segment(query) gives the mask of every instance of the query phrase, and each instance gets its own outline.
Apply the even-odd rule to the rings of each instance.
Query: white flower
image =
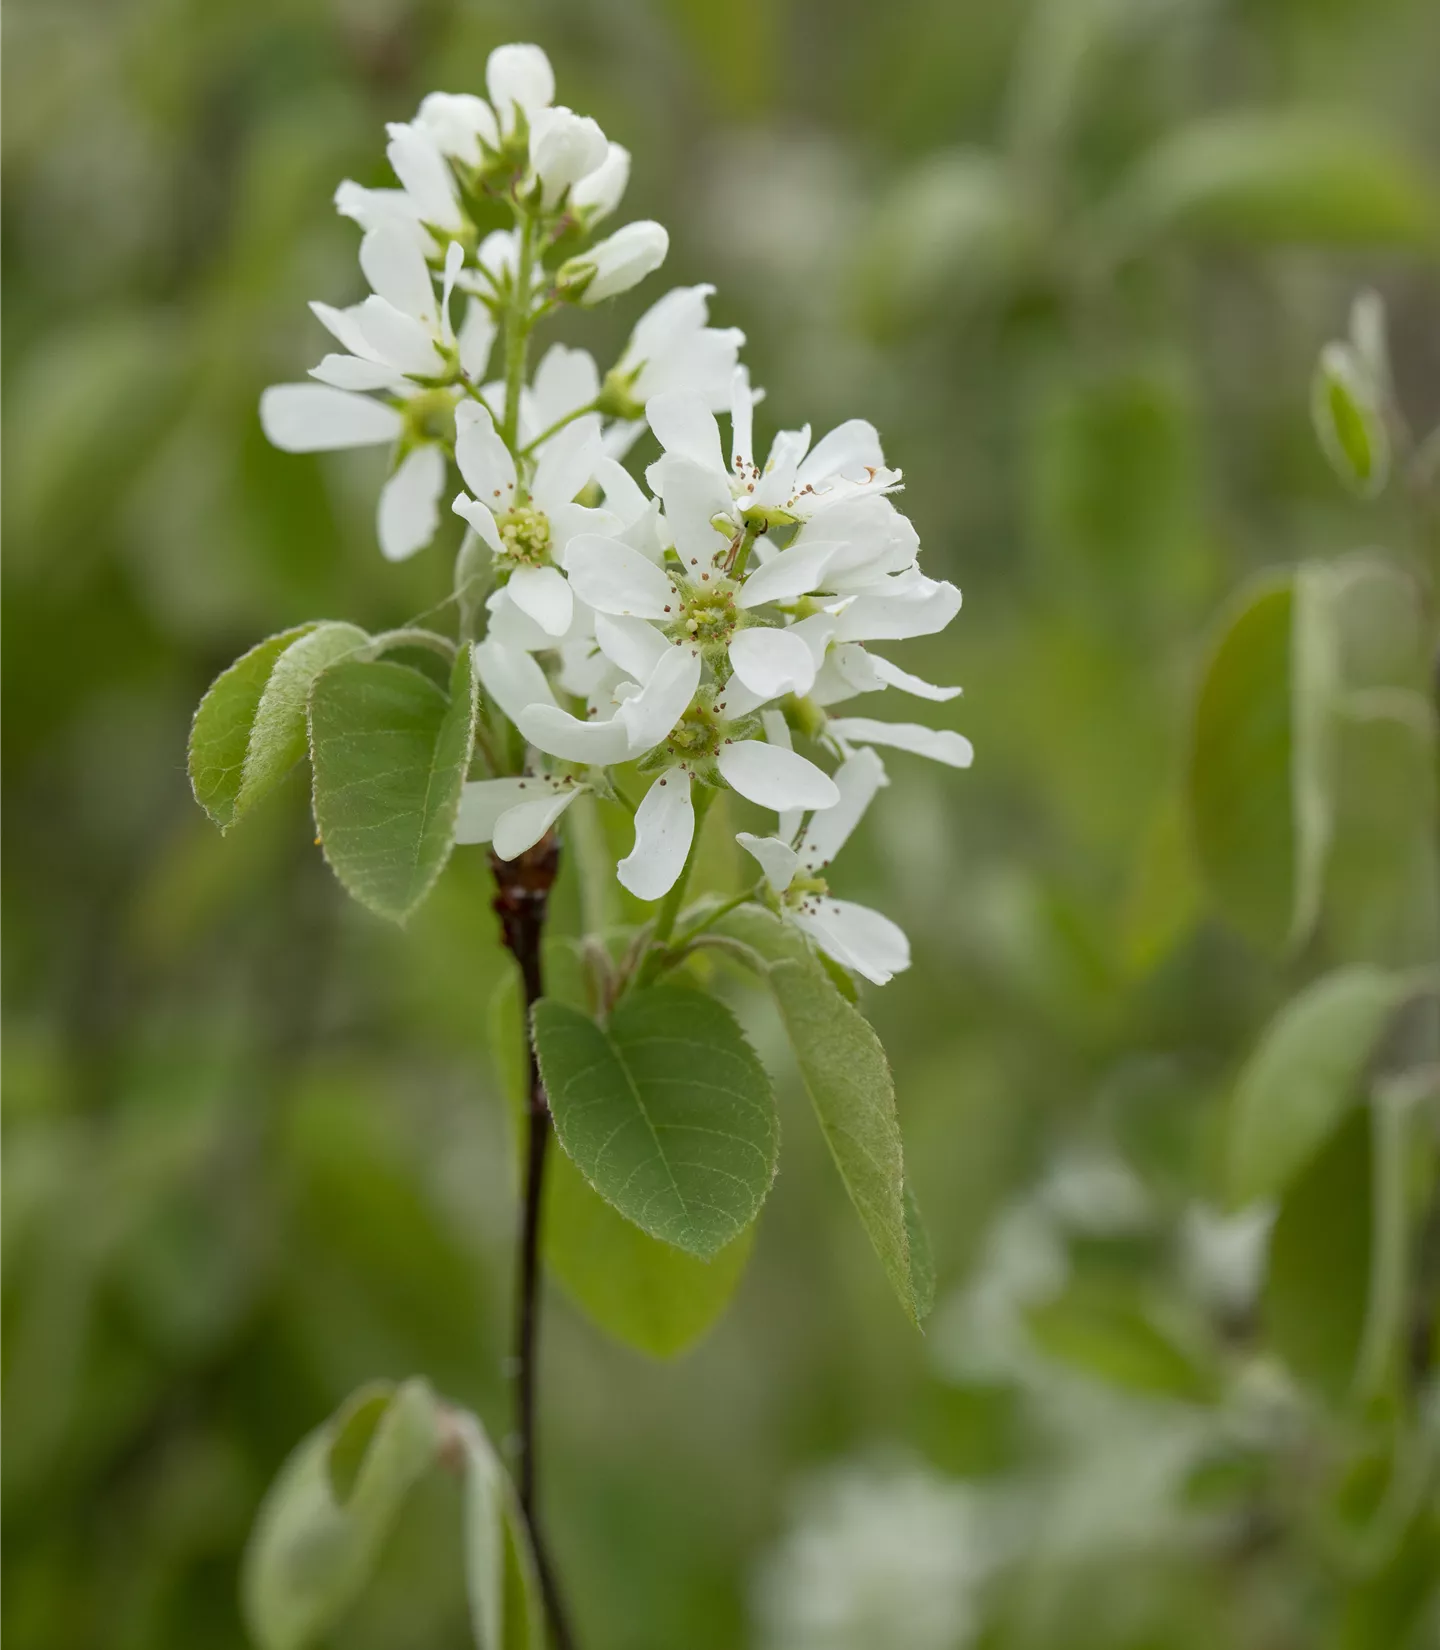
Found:
[[[532,124],[536,115],[553,101],[555,86],[553,70],[545,53],[540,47],[532,44],[510,44],[493,49],[487,62],[486,77],[487,89],[503,134],[514,132],[519,115]]]
[[[593,119],[579,116],[563,105],[538,109],[531,122],[530,143],[531,165],[542,186],[542,199],[546,208],[553,209],[573,186],[596,171],[607,160],[608,146],[603,131]]]
[[[582,305],[591,306],[632,288],[662,264],[668,252],[668,233],[658,222],[641,220],[626,225],[561,267],[558,277],[560,285],[576,286],[589,275],[579,297]]]
[[[708,563],[746,532],[757,535],[778,524],[804,522],[842,501],[886,493],[900,484],[901,472],[885,468],[878,436],[870,424],[855,419],[837,427],[811,449],[809,430],[779,432],[763,469],[751,458],[753,400],[746,374],[738,370],[731,390],[732,440],[730,465],[723,460],[718,424],[709,406],[695,393],[655,396],[646,407],[646,418],[666,453],[648,472],[653,489],[663,498],[682,557],[696,564]],[[813,574],[823,570],[824,558],[816,557]]]
[[[596,513],[574,503],[575,496],[589,483],[601,461],[598,417],[592,415],[567,425],[542,451],[528,487],[521,487],[514,460],[485,408],[469,401],[457,410],[456,460],[471,493],[458,495],[453,506],[490,548],[505,582],[500,594],[551,638],[563,637],[570,628],[575,611],[570,587],[562,573],[571,539],[595,525]]]
[[[287,451],[317,451],[401,441],[403,457],[379,495],[377,529],[382,553],[390,560],[403,560],[429,544],[437,526],[447,470],[443,448],[457,393],[436,383],[453,375],[456,364],[482,374],[493,336],[493,324],[484,308],[473,303],[458,342],[449,322],[449,302],[463,254],[458,242],[448,245],[442,294],[438,299],[424,254],[403,226],[389,221],[368,232],[362,245],[360,262],[375,292],[362,303],[342,311],[320,303],[311,305],[317,317],[349,352],[327,355],[312,372],[319,385],[273,385],[261,395],[261,424],[271,442]],[[385,392],[389,404],[371,400],[366,392]]]
[[[812,815],[796,847],[780,837],[761,837],[743,831],[735,839],[758,861],[787,921],[791,921],[837,962],[880,985],[910,965],[909,944],[904,932],[886,917],[868,907],[831,897],[826,880],[820,875],[856,827],[877,790],[888,782],[881,762],[872,751],[863,750],[850,757],[833,777],[840,796],[837,805]]]
[[[401,229],[412,240],[423,255],[427,256],[434,250],[434,239],[422,223],[419,208],[405,189],[370,189],[346,179],[336,189],[333,202],[341,215],[349,218],[367,232],[387,225]]]
[[[595,223],[615,210],[623,197],[629,178],[631,159],[629,151],[620,144],[609,142],[604,161],[571,188],[570,205],[585,214],[588,222]]]
[[[642,407],[656,395],[685,392],[699,396],[711,410],[728,409],[739,350],[745,342],[743,331],[708,327],[708,299],[715,290],[710,284],[672,289],[647,310],[637,323],[615,369],[616,376],[628,381],[628,395]]]

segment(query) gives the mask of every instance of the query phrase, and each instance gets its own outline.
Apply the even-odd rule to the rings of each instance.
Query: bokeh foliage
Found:
[[[1179,1264],[1189,1210],[1228,1198],[1227,1120],[1237,1072],[1298,988],[1341,967],[1410,968],[1435,958],[1433,761],[1393,717],[1344,724],[1323,758],[1340,777],[1310,917],[1294,930],[1302,835],[1281,830],[1298,727],[1264,722],[1264,683],[1292,680],[1294,565],[1306,559],[1344,583],[1345,678],[1386,694],[1424,689],[1415,582],[1349,558],[1377,542],[1432,568],[1397,495],[1347,502],[1309,428],[1313,363],[1367,283],[1387,298],[1396,389],[1420,432],[1440,420],[1440,136],[1433,93],[1440,18],[1427,0],[1054,0],[1036,5],[674,0],[469,4],[440,0],[14,0],[6,12],[6,982],[5,1625],[18,1647],[240,1645],[239,1557],[263,1489],[296,1442],[365,1382],[417,1375],[502,1430],[512,1159],[490,1005],[503,976],[482,855],[461,852],[406,930],[387,929],[343,900],[322,866],[297,780],[223,840],[192,805],[183,765],[189,713],[207,683],[257,637],[324,615],[383,630],[441,601],[458,532],[401,569],[374,551],[370,459],[290,459],[263,443],[256,397],[317,354],[304,299],[358,294],[353,231],[327,207],[336,180],[382,181],[380,130],[432,87],[473,88],[495,42],[540,39],[569,97],[636,153],[631,207],[672,227],[671,279],[717,279],[716,321],[742,325],[774,419],[873,417],[905,476],[929,571],[963,585],[967,610],[914,667],[967,692],[946,714],[980,752],[966,776],[897,759],[847,873],[910,930],[917,967],[866,1004],[892,1056],[912,1178],[934,1238],[942,1308],[926,1341],[898,1313],[837,1185],[797,1076],[781,1096],[787,1160],[727,1320],[681,1363],[651,1363],[557,1301],[545,1356],[548,1507],[589,1643],[726,1650],[751,1636],[745,1578],[786,1519],[791,1482],[820,1463],[890,1445],[993,1487],[1069,1481],[1071,1439],[1012,1373],[965,1373],[947,1344],[984,1363],[986,1322],[944,1312],[989,1266],[996,1226],[1075,1153],[1122,1160],[1146,1191],[1145,1219],[1070,1233],[1070,1281],[1027,1318],[1039,1354],[1096,1379],[1108,1398],[1085,1422],[1120,1463],[1088,1545],[1026,1503],[1024,1580],[995,1590],[986,1644],[1375,1647],[1418,1643],[1437,1562],[1433,1508],[1386,1528],[1394,1414],[1345,1407],[1364,1302],[1371,1141],[1354,1106],[1289,1185],[1261,1311],[1205,1301]],[[1184,1478],[1205,1529],[1152,1519],[1141,1459],[1165,1458],[1265,1333],[1316,1394],[1288,1452],[1231,1438]],[[466,1596],[450,1485],[417,1501],[343,1644],[466,1643]],[[1235,774],[1206,777],[1216,834],[1190,825],[1192,701],[1240,610],[1264,633],[1219,701]],[[782,1045],[761,1003],[735,999],[766,1059]],[[616,348],[639,304],[609,317]]]

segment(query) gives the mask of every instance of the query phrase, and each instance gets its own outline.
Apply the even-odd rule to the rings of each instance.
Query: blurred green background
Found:
[[[939,717],[976,742],[967,775],[898,755],[842,890],[889,910],[913,936],[914,970],[864,1002],[893,1058],[912,1176],[937,1252],[941,1303],[924,1339],[904,1323],[790,1081],[783,1169],[731,1312],[696,1350],[667,1365],[615,1345],[552,1290],[544,1358],[545,1500],[585,1645],[633,1650],[958,1650],[961,1645],[1379,1650],[1435,1642],[1436,1519],[1419,1516],[1367,1567],[1336,1536],[1370,1444],[1352,1422],[1294,1401],[1251,1345],[1255,1229],[1220,1217],[1215,1143],[1228,1083],[1268,1016],[1301,981],[1332,962],[1429,956],[1432,911],[1399,842],[1415,816],[1391,779],[1358,785],[1339,845],[1351,899],[1302,959],[1277,963],[1208,914],[1188,864],[1178,807],[1191,697],[1217,611],[1252,570],[1403,537],[1399,513],[1348,504],[1313,442],[1306,406],[1312,360],[1367,283],[1387,297],[1399,391],[1420,431],[1440,420],[1440,298],[1436,278],[1440,12],[1431,0],[729,0],[10,0],[5,65],[5,1527],[4,1623],[12,1650],[160,1650],[240,1646],[236,1569],[259,1496],[292,1445],[365,1379],[421,1372],[503,1431],[513,1186],[487,1007],[502,972],[482,855],[462,851],[407,932],[348,905],[313,846],[304,784],[223,841],[192,802],[183,767],[188,717],[210,678],[258,637],[313,617],[395,625],[446,596],[455,534],[399,569],[374,548],[375,455],[293,458],[267,448],[255,412],[263,385],[300,376],[323,345],[304,301],[358,298],[357,231],[329,208],[338,180],[384,183],[383,130],[433,88],[481,91],[488,50],[510,38],[543,43],[567,101],[635,153],[627,215],[660,217],[673,234],[668,269],[583,334],[604,366],[663,284],[715,280],[714,321],[743,326],[769,425],[871,417],[903,470],[929,573],[961,584],[966,608],[948,633],[906,649],[906,667],[966,689]],[[367,1603],[336,1644],[444,1648],[468,1643],[452,1524],[440,1489],[417,1506]],[[1112,1327],[1017,1344],[1017,1309],[1058,1268],[1103,1289]],[[1133,1315],[1158,1301],[1218,1386]],[[785,1071],[777,1032],[759,1001],[741,1004],[756,1044]]]

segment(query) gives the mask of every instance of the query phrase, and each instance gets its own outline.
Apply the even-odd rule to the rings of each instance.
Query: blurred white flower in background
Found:
[[[812,1478],[797,1491],[790,1527],[762,1562],[752,1594],[759,1650],[958,1650],[972,1642],[981,1623],[978,1591],[1007,1551],[1009,1523],[992,1497],[968,1485],[949,1481],[922,1465],[903,1461],[884,1464],[844,1464]]]

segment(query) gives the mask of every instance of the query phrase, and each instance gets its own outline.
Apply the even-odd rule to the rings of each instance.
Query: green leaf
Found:
[[[1295,608],[1295,582],[1288,576],[1264,580],[1246,591],[1225,628],[1202,681],[1196,705],[1188,779],[1190,826],[1197,864],[1215,906],[1227,920],[1258,945],[1278,951],[1292,934],[1297,871],[1292,781],[1294,742],[1291,712],[1292,642]]]
[[[264,640],[246,653],[217,678],[202,699],[191,725],[188,755],[189,774],[196,800],[223,831],[234,823],[255,716],[277,660],[293,643],[309,635],[316,627],[308,623]]]
[[[1214,1396],[1215,1380],[1188,1351],[1135,1302],[1099,1297],[1082,1286],[1028,1311],[1025,1316],[1033,1339],[1043,1354],[1124,1390],[1202,1402]]]
[[[559,1142],[597,1191],[625,1216],[653,1236],[709,1260],[754,1221],[774,1176],[778,1146],[778,1122],[768,1078],[727,1008],[710,996],[669,984],[622,998],[604,1028],[566,1004],[544,999],[533,1011],[533,1033]]]
[[[1390,450],[1387,430],[1375,383],[1353,347],[1344,343],[1330,343],[1322,350],[1312,379],[1311,414],[1317,438],[1333,469],[1347,487],[1361,497],[1372,498],[1384,489],[1390,471]]]
[[[742,943],[767,961],[767,975],[804,1083],[839,1172],[863,1225],[907,1314],[918,1325],[922,1317],[923,1277],[912,1271],[901,1138],[892,1075],[880,1040],[860,1012],[837,991],[801,934],[759,905],[745,905],[723,917],[713,931]]]
[[[455,661],[450,698],[418,671],[389,661],[345,661],[324,672],[314,683],[309,706],[315,817],[327,860],[349,893],[378,914],[402,922],[427,894],[450,856],[461,790],[470,759],[476,709],[470,650],[461,649]]]
[[[1284,1194],[1270,1243],[1268,1270],[1260,1316],[1269,1341],[1295,1374],[1336,1402],[1350,1394],[1366,1322],[1373,1222],[1372,1141],[1368,1108],[1356,1107]]]
[[[1232,1196],[1239,1203],[1279,1195],[1323,1147],[1362,1092],[1363,1077],[1392,1018],[1414,988],[1405,978],[1364,964],[1337,971],[1313,983],[1285,1007],[1267,1029],[1239,1078],[1229,1125],[1229,1172]]]
[[[246,1555],[242,1579],[242,1598],[249,1629],[262,1650],[302,1650],[329,1632],[359,1596],[410,1491],[437,1458],[440,1439],[438,1406],[429,1386],[418,1378],[399,1385],[364,1389],[294,1451],[263,1502]]]
[[[547,1641],[543,1603],[534,1556],[513,1486],[478,1419],[467,1412],[454,1418],[464,1455],[464,1560],[473,1642],[477,1650],[544,1650]]]
[[[936,1290],[936,1277],[933,1254],[927,1229],[913,1191],[907,1181],[903,1193],[906,1230],[909,1249],[910,1271],[917,1319],[922,1320],[928,1316],[933,1308]]]
[[[1132,250],[1161,235],[1222,242],[1434,245],[1440,222],[1433,184],[1411,154],[1384,132],[1326,112],[1226,112],[1201,118],[1168,134],[1138,165],[1106,212],[1122,245]]]
[[[237,818],[273,789],[307,753],[306,707],[314,680],[325,670],[368,641],[364,630],[344,622],[325,622],[289,645],[275,662],[256,709],[246,749],[241,785],[234,805]]]
[[[730,1301],[752,1249],[753,1226],[707,1262],[643,1232],[598,1194],[564,1152],[551,1154],[543,1211],[542,1252],[546,1265],[576,1305],[601,1329],[630,1346],[658,1358],[674,1357],[691,1346],[710,1328]],[[524,1036],[516,974],[511,969],[495,993],[491,1007],[492,1046],[501,1069],[519,1146],[523,1140],[525,1097]],[[551,996],[555,996],[556,969],[547,958],[546,972]]]

